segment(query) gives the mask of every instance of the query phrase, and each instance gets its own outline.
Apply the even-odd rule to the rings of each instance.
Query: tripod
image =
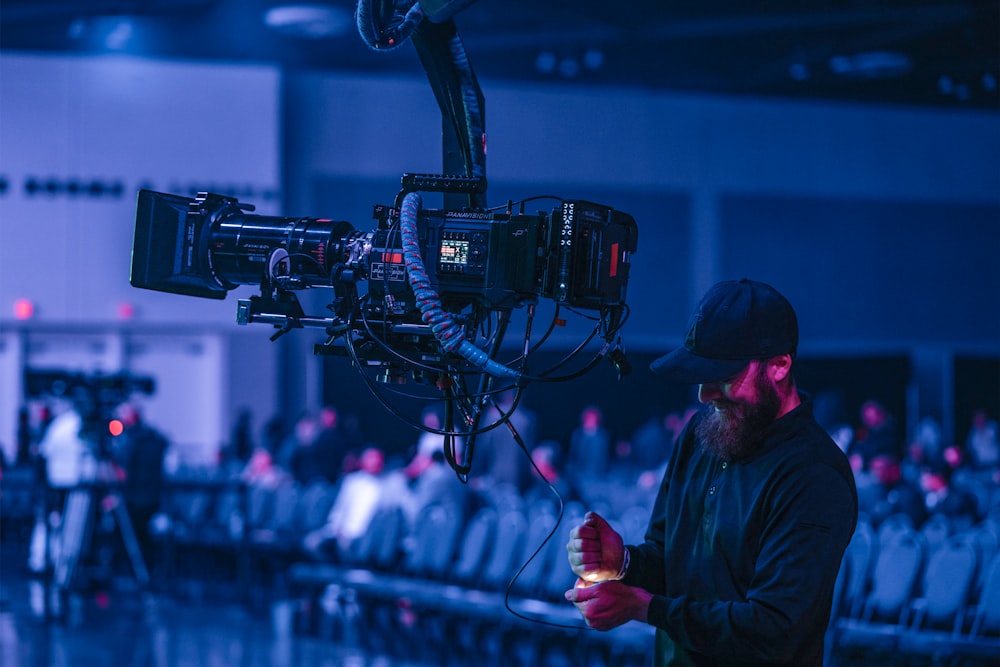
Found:
[[[67,493],[63,508],[58,550],[53,549],[51,531],[48,531],[46,551],[51,573],[47,578],[49,589],[46,596],[46,615],[52,617],[62,614],[62,603],[78,579],[83,561],[92,545],[98,517],[103,510],[109,514],[124,547],[135,583],[141,593],[149,588],[150,578],[125,501],[117,487],[117,483],[99,480],[76,486]]]

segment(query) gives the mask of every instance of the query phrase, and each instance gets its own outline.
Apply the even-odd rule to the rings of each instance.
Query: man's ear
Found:
[[[775,383],[780,383],[784,381],[790,376],[792,365],[792,358],[790,354],[787,354],[775,357],[768,360],[768,370],[769,374]]]

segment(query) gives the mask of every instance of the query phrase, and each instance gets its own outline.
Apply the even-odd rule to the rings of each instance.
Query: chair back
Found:
[[[247,486],[247,525],[254,528],[265,526],[270,520],[273,512],[276,493],[275,489],[271,485],[260,483],[254,483]]]
[[[911,599],[923,565],[924,544],[919,534],[914,529],[893,537],[887,544],[880,544],[878,556],[873,573],[872,588],[866,599],[864,615],[868,621],[874,618],[897,623],[905,606]]]
[[[923,596],[926,612],[924,625],[936,628],[952,628],[955,620],[965,607],[976,576],[977,555],[973,546],[967,540],[952,537],[931,554],[923,579]]]
[[[466,527],[461,543],[452,575],[457,582],[465,584],[473,584],[481,572],[489,549],[493,547],[496,537],[498,518],[498,512],[493,507],[484,507],[473,516]]]
[[[344,556],[344,560],[350,564],[385,571],[394,570],[398,564],[404,525],[404,518],[401,510],[397,507],[384,507],[376,510],[366,531],[352,543],[348,551]]]
[[[976,636],[1000,637],[1000,553],[993,556],[992,560],[988,563],[983,585],[977,604],[972,626],[972,634]]]
[[[878,544],[873,527],[866,521],[859,520],[851,540],[845,552],[841,567],[843,576],[838,576],[841,591],[832,616],[844,615],[855,618],[860,615],[878,551]]]
[[[317,481],[308,485],[300,494],[296,520],[296,530],[303,534],[319,528],[325,523],[336,497],[336,490],[331,483],[324,481]]]
[[[492,590],[499,590],[505,586],[511,575],[515,566],[515,560],[520,554],[527,530],[527,520],[522,512],[515,509],[500,514],[497,530],[497,535],[492,552],[488,556],[480,584],[485,588]]]
[[[436,503],[424,508],[413,535],[414,540],[403,567],[408,573],[436,578],[444,576],[446,568],[450,565],[459,533],[461,516],[457,508],[450,504],[440,504]]]
[[[299,498],[301,491],[300,486],[296,483],[290,481],[279,484],[275,489],[273,509],[269,520],[265,526],[277,532],[287,533],[295,531]]]
[[[554,532],[556,525],[556,514],[542,511],[536,513],[531,517],[526,538],[522,545],[522,550],[518,557],[518,562],[514,563],[516,578],[513,589],[517,594],[526,597],[533,597],[537,595],[544,580],[548,575],[550,562],[547,549],[557,538]]]

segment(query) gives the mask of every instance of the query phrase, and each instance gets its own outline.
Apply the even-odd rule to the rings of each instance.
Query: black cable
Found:
[[[558,507],[555,523],[541,543],[515,573],[507,584],[504,597],[504,605],[508,612],[520,619],[562,629],[583,630],[590,628],[584,624],[572,625],[554,622],[522,614],[513,608],[510,601],[517,581],[527,567],[542,553],[546,546],[556,535],[563,521],[565,509],[565,502],[558,490],[545,476],[531,456],[526,445],[514,426],[508,420],[507,424],[516,442],[529,461],[533,470],[545,484],[554,496]],[[512,404],[512,408],[516,408],[520,393]]]

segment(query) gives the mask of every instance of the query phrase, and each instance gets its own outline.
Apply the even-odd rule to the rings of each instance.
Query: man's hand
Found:
[[[567,547],[569,563],[574,573],[583,580],[591,583],[616,579],[620,573],[625,553],[622,537],[597,513],[589,512],[585,515],[583,523],[572,529]]]
[[[607,581],[597,584],[592,584],[578,579],[577,586],[565,592],[566,599],[574,603],[588,625],[596,630],[605,631],[610,630],[632,620],[647,622],[648,608],[652,595],[643,589],[626,585],[616,581]]]

